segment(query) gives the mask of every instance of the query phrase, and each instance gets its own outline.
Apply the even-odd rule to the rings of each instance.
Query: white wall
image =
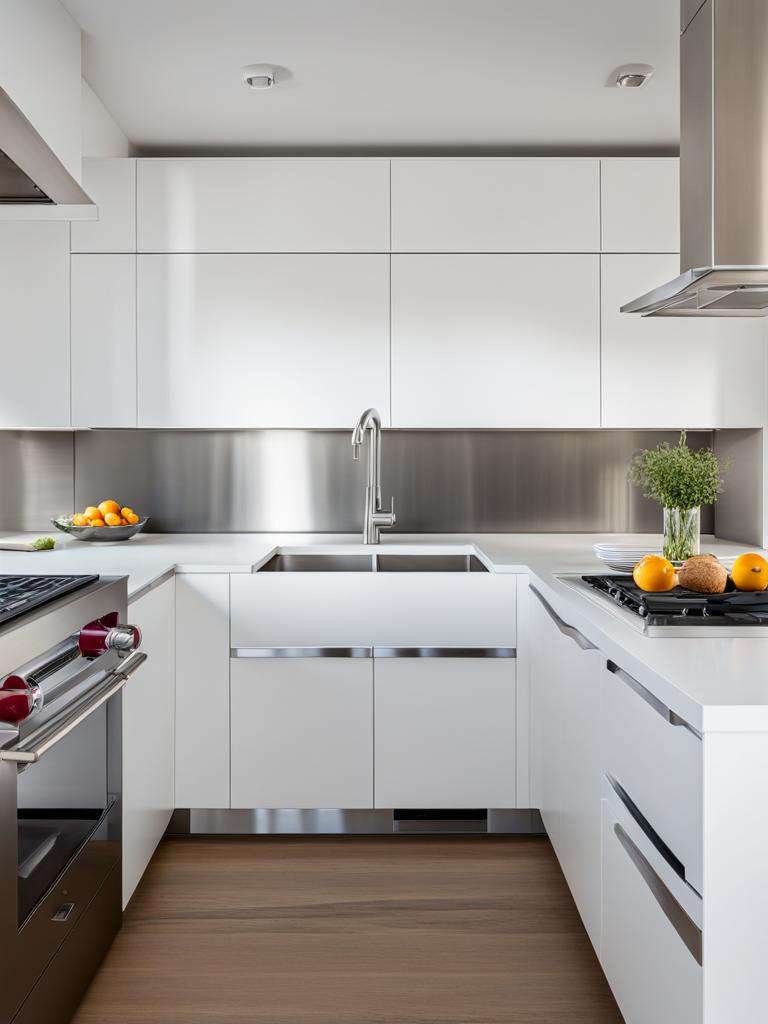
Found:
[[[0,84],[74,177],[80,182],[81,172],[81,33],[78,25],[57,0],[0,0]]]
[[[128,139],[102,102],[87,82],[83,78],[82,83],[82,153],[84,157],[128,157],[132,155],[132,148]]]

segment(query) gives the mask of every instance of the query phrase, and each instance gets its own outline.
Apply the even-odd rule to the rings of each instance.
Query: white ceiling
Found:
[[[129,0],[61,0],[84,30],[84,75],[122,128],[138,147],[154,151],[351,149],[360,151],[451,150],[674,151],[678,144],[678,0]],[[241,83],[241,65],[265,61],[287,68],[291,75],[269,92],[252,92]],[[625,62],[647,62],[657,67],[655,78],[640,91],[605,87],[611,71]]]

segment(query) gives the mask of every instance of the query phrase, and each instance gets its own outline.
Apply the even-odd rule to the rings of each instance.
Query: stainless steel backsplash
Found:
[[[350,432],[290,430],[218,431],[152,430],[103,430],[68,433],[0,432],[0,531],[49,529],[49,517],[113,496],[151,517],[150,530],[158,532],[356,532],[361,529],[366,452],[358,463],[351,458]],[[661,528],[661,511],[627,483],[627,468],[634,450],[677,439],[675,432],[609,430],[577,431],[390,431],[383,432],[383,498],[395,495],[399,532],[655,532]],[[712,445],[712,432],[689,433],[691,446]],[[703,532],[715,529],[712,509],[703,511]],[[746,515],[745,522],[757,522],[760,516]],[[756,544],[761,538],[743,536]]]

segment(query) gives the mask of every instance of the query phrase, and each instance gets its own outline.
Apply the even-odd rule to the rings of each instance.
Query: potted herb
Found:
[[[686,442],[686,432],[682,431],[677,446],[662,442],[655,448],[639,452],[634,456],[629,474],[630,481],[643,487],[644,495],[662,505],[664,513],[664,556],[671,561],[682,561],[699,552],[700,526],[700,506],[714,503],[723,489],[722,469],[717,457],[709,447],[691,451]]]

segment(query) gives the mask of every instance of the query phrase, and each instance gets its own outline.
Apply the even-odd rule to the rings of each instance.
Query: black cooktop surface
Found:
[[[631,575],[605,575],[583,575],[583,581],[612,598],[619,604],[655,625],[675,625],[683,622],[688,625],[768,625],[768,592],[744,592],[736,590],[729,578],[727,591],[721,594],[703,594],[678,587],[666,593],[646,593],[636,585]]]
[[[53,576],[31,575],[0,575],[0,625],[31,610],[56,599],[64,594],[85,586],[99,579],[99,575],[57,575]]]

